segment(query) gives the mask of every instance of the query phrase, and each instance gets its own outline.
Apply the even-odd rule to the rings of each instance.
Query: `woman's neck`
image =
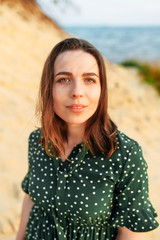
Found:
[[[75,146],[80,143],[84,140],[84,135],[85,127],[84,123],[83,125],[75,125],[71,124],[73,125],[68,125],[68,141],[64,143],[64,147],[65,153],[64,151],[65,156],[61,156],[61,160],[64,161],[65,161],[67,157],[68,157]]]
[[[73,147],[78,144],[82,142],[84,140],[85,124],[77,125],[75,125],[71,124],[73,125],[68,125],[68,138],[67,145],[71,147]]]

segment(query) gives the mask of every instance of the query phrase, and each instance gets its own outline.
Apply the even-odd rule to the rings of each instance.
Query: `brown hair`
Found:
[[[107,111],[108,107],[107,80],[106,82],[106,70],[103,58],[97,49],[93,45],[86,41],[81,39],[73,38],[68,38],[58,43],[54,48],[53,48],[46,61],[43,69],[40,86],[39,97],[39,101],[37,105],[36,113],[40,114],[41,122],[41,129],[42,139],[41,143],[43,143],[46,151],[49,156],[54,156],[64,155],[64,147],[63,145],[64,141],[67,141],[67,124],[53,112],[53,93],[54,71],[54,64],[57,56],[63,52],[69,50],[73,51],[79,49],[91,54],[96,60],[98,65],[100,78],[101,88],[101,93],[98,106],[96,111],[91,118],[87,120],[85,131],[84,140],[85,145],[87,145],[92,153],[93,154],[102,153],[110,157],[115,150],[117,146],[116,135],[117,127],[114,123],[110,118]]]

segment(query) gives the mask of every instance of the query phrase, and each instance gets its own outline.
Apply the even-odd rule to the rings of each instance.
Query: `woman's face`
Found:
[[[86,122],[95,112],[97,108],[99,101],[101,90],[99,74],[99,69],[96,60],[92,55],[81,50],[74,50],[70,51],[66,51],[58,55],[55,61],[54,68],[53,98],[53,104],[54,112],[69,125],[74,124],[84,124],[84,127]]]

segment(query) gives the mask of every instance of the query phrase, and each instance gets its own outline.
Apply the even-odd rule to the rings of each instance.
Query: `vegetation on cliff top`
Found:
[[[142,77],[143,81],[144,81],[149,84],[153,86],[157,90],[159,95],[160,95],[160,67],[159,63],[156,62],[152,63],[141,62],[133,59],[129,60],[127,60],[122,62],[121,65],[127,67],[135,68],[139,71],[138,72]]]

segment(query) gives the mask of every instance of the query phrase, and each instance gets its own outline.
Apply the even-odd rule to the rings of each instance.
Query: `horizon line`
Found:
[[[62,28],[63,27],[160,27],[160,24],[151,24],[145,25],[147,24],[143,25],[144,24],[140,25],[135,24],[129,25],[122,24],[124,25],[116,24],[60,24]]]

